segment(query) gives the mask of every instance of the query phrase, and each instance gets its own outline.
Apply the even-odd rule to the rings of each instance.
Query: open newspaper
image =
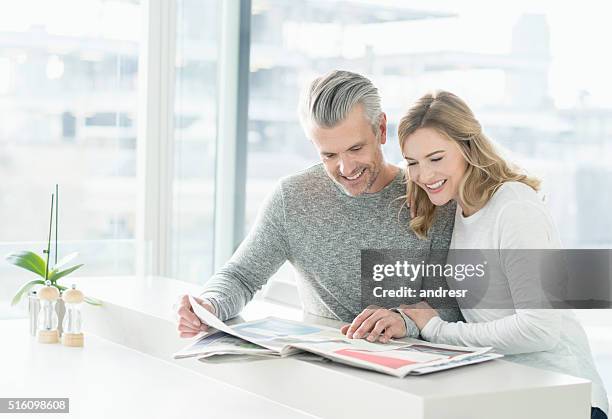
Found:
[[[291,356],[304,351],[334,361],[399,377],[424,374],[465,365],[487,361],[502,356],[491,352],[491,348],[462,347],[429,343],[414,339],[395,340],[385,344],[373,343],[363,339],[349,339],[337,329],[271,317],[230,326],[225,324],[212,314],[195,302],[191,301],[195,314],[203,321],[215,329],[204,335],[197,337],[194,343],[174,354],[174,358],[197,357],[201,358],[217,355],[245,355],[275,357]]]

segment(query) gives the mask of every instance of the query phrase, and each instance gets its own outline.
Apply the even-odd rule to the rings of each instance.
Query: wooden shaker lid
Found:
[[[71,304],[75,304],[82,303],[84,300],[84,295],[81,291],[76,289],[76,285],[73,284],[71,289],[69,289],[63,292],[62,299],[63,299],[65,303]]]
[[[38,296],[40,300],[52,301],[56,301],[59,297],[60,296],[59,291],[57,288],[50,285],[50,281],[47,281],[45,286],[41,288],[38,292]]]

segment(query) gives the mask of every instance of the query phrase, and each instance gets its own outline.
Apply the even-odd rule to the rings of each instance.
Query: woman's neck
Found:
[[[457,197],[455,200],[456,201],[458,206],[461,208],[462,214],[465,217],[469,217],[477,213],[483,207],[477,208],[470,208],[466,205]]]

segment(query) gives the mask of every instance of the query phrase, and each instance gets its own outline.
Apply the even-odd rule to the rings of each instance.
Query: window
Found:
[[[77,250],[81,253],[77,262],[85,264],[79,275],[130,274],[134,272],[135,256],[134,226],[136,213],[136,140],[138,59],[140,40],[140,4],[136,1],[85,0],[45,2],[24,0],[7,7],[0,16],[0,182],[0,216],[3,220],[0,232],[0,253],[4,255],[13,251],[27,249],[41,253],[47,240],[51,194],[57,182],[60,187],[59,229],[60,255]],[[8,302],[29,274],[4,262],[0,266],[0,319],[8,310]]]

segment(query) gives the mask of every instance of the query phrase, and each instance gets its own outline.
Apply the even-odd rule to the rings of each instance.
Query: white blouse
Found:
[[[507,355],[506,359],[522,364],[581,377],[592,381],[592,405],[607,412],[608,406],[606,393],[593,361],[586,334],[571,310],[521,308],[479,308],[478,303],[472,308],[460,308],[466,322],[445,322],[439,317],[432,318],[421,332],[422,337],[430,342],[469,346],[491,346],[498,352]],[[561,247],[559,236],[548,210],[535,191],[525,184],[517,182],[507,182],[500,187],[485,206],[469,217],[464,217],[461,208],[457,206],[451,249],[557,249]],[[497,299],[516,302],[539,287],[524,287],[534,273],[524,268],[531,262],[520,259],[530,252],[500,252],[498,260],[487,259],[488,292],[495,293],[487,296],[488,300]],[[539,252],[532,252],[535,258]]]

